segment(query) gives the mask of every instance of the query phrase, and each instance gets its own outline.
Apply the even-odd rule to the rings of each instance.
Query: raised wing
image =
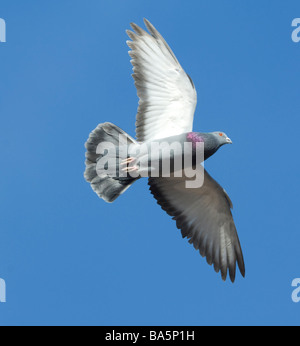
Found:
[[[216,272],[221,271],[222,280],[226,280],[228,269],[231,281],[234,282],[237,262],[242,275],[245,276],[245,269],[242,251],[231,212],[232,204],[227,194],[223,188],[204,170],[204,185],[200,188],[192,188],[186,189],[185,184],[186,178],[149,178],[150,191],[154,196],[159,204],[176,222],[177,227],[181,230],[182,236],[187,238],[207,261],[209,265],[213,264]]]
[[[138,141],[147,141],[171,136],[186,132],[192,131],[194,113],[197,100],[196,90],[191,79],[184,71],[172,51],[163,38],[150,22],[144,19],[145,24],[149,32],[148,33],[135,24],[130,23],[135,32],[127,30],[128,35],[132,41],[127,41],[128,46],[132,49],[129,53],[133,67],[133,76],[139,99],[139,104],[136,122],[136,135]]]

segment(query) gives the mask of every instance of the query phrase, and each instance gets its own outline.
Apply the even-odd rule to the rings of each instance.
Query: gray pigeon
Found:
[[[221,146],[232,142],[224,132],[201,133],[192,131],[194,114],[197,98],[195,87],[191,79],[184,71],[170,48],[161,35],[146,18],[144,21],[149,33],[131,22],[131,26],[135,32],[126,31],[131,40],[126,42],[131,49],[129,53],[133,67],[133,76],[139,99],[139,103],[136,121],[136,140],[116,126],[110,123],[99,124],[91,133],[86,143],[86,168],[84,176],[98,196],[108,202],[112,202],[138,179],[147,176],[151,192],[159,205],[176,221],[177,227],[181,230],[182,236],[187,238],[214,269],[221,272],[221,277],[225,282],[228,271],[232,283],[235,279],[237,262],[242,276],[246,276],[242,251],[231,212],[232,202],[225,191],[207,172],[201,163],[215,153]],[[188,161],[187,156],[190,155],[190,167],[195,174],[199,172],[203,178],[201,186],[196,188],[187,187],[187,182],[193,183],[193,179],[184,172],[184,163]],[[162,171],[163,162],[167,160],[162,149],[163,145],[172,146],[175,142],[180,150],[169,150],[169,175]],[[198,148],[202,148],[202,154],[197,162]],[[184,151],[185,144],[189,144],[190,151]],[[154,142],[158,146],[153,149]]]

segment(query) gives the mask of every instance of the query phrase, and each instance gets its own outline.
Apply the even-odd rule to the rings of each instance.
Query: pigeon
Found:
[[[187,239],[208,263],[213,266],[215,271],[221,273],[221,278],[225,281],[229,272],[230,281],[235,282],[237,264],[242,276],[245,277],[245,266],[240,243],[231,211],[233,205],[227,193],[209,174],[202,163],[215,153],[221,146],[233,143],[225,133],[219,131],[207,133],[193,131],[193,121],[197,100],[197,93],[191,77],[184,71],[173,52],[159,32],[148,20],[143,19],[148,32],[134,23],[130,24],[134,31],[127,30],[129,51],[133,68],[133,76],[139,99],[136,121],[136,140],[114,124],[107,122],[99,124],[90,134],[86,143],[85,178],[97,195],[105,201],[111,203],[123,193],[136,181],[141,178],[148,178],[149,189],[160,207],[176,221],[177,228],[181,230],[182,237]],[[162,147],[172,145],[177,142],[179,150],[169,150],[169,172],[164,172],[160,164],[166,160]],[[190,187],[196,181],[183,169],[189,155],[191,172],[202,177],[201,185]],[[190,151],[183,150],[186,144]],[[159,145],[153,149],[154,144]]]

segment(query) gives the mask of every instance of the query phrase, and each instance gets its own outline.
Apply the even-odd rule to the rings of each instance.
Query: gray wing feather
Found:
[[[235,282],[236,266],[236,261],[242,275],[245,276],[245,266],[241,248],[231,211],[232,204],[225,190],[204,170],[204,185],[200,188],[186,188],[185,185],[186,178],[149,178],[150,191],[156,199],[158,203],[176,222],[177,227],[180,229],[183,237],[187,237],[196,250],[200,251],[201,256],[206,257],[208,264],[213,265],[216,272],[221,272],[222,278],[225,282],[228,270],[231,281]]]

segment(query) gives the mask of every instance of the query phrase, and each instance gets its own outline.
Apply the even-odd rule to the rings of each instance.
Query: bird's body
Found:
[[[86,144],[86,166],[85,177],[97,194],[107,202],[112,202],[139,178],[148,177],[150,190],[160,206],[174,219],[183,236],[188,238],[201,255],[206,257],[208,263],[213,264],[216,271],[220,271],[224,281],[229,270],[231,282],[235,280],[236,262],[244,277],[245,270],[242,252],[231,212],[232,202],[225,191],[207,172],[200,163],[212,156],[222,145],[232,142],[224,132],[213,132],[209,133],[193,132],[193,120],[197,97],[195,87],[191,79],[184,71],[170,48],[162,37],[149,21],[145,20],[149,33],[134,24],[130,24],[136,32],[126,31],[132,41],[126,42],[131,49],[130,54],[133,67],[135,84],[140,98],[136,123],[137,141],[112,123],[100,123],[91,134]]]
[[[162,170],[164,165],[167,171],[169,167],[170,173],[174,173],[175,168],[182,170],[185,168],[195,168],[197,164],[201,163],[211,156],[223,145],[227,143],[231,143],[230,139],[224,134],[220,132],[214,133],[189,132],[173,136],[157,139],[139,144],[134,144],[131,149],[128,149],[128,155],[134,160],[130,163],[138,163],[139,169],[136,171],[142,176],[153,176],[153,173],[159,172],[159,176],[163,176]],[[196,146],[199,144],[203,144],[203,146]]]

